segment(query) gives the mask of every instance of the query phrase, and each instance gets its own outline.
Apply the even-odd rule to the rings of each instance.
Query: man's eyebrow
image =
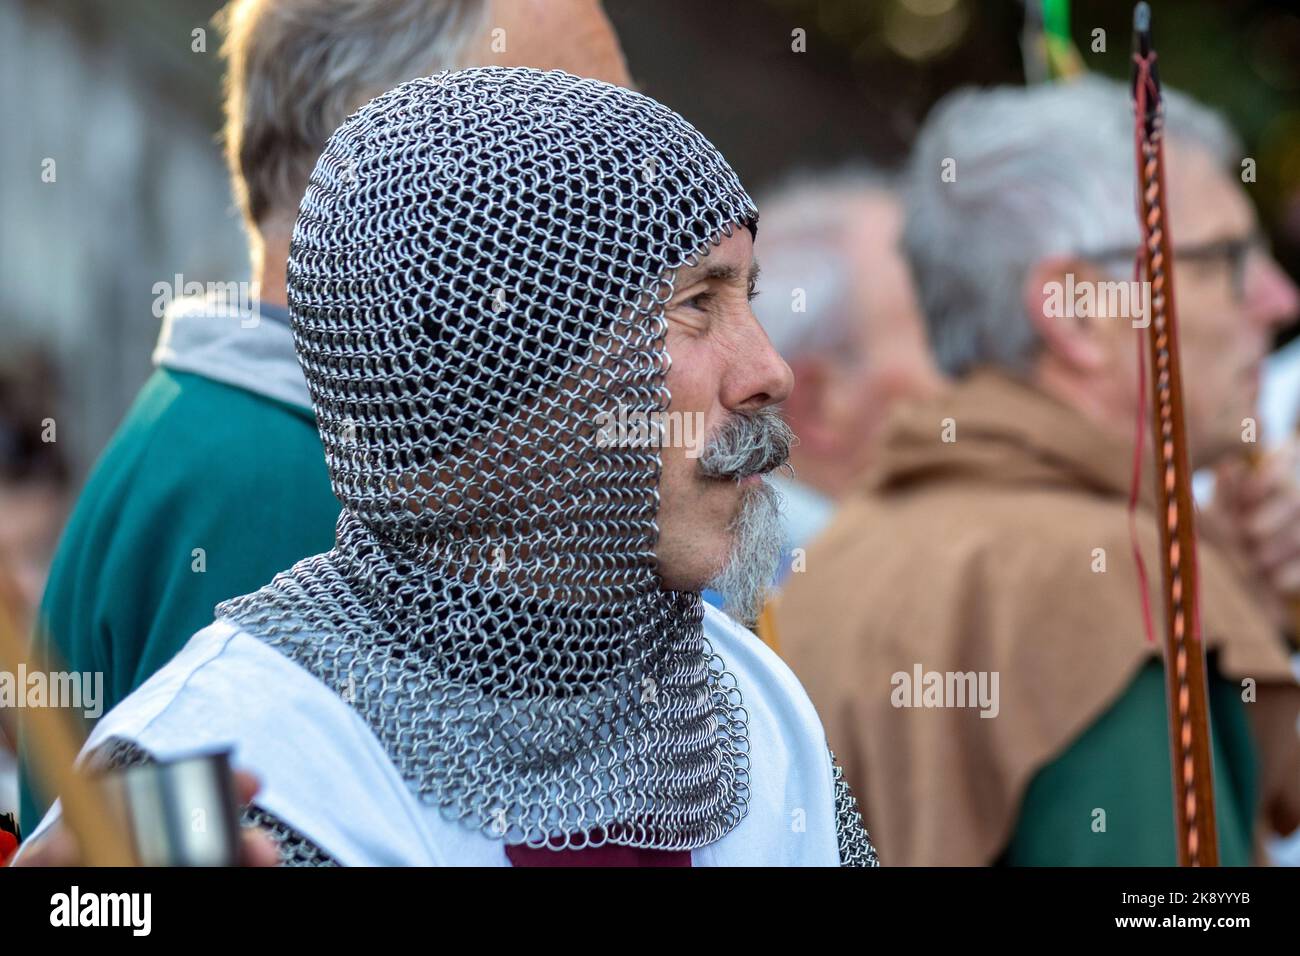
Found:
[[[727,263],[716,263],[708,266],[701,274],[696,281],[710,280],[727,281],[734,281],[741,275],[735,265]],[[757,282],[760,270],[758,260],[753,260],[748,271],[747,280],[748,285],[752,288]]]

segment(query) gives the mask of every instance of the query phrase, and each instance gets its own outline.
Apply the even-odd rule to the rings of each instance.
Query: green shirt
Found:
[[[1173,866],[1177,864],[1173,810],[1173,785],[1163,669],[1157,660],[1140,670],[1123,695],[1059,756],[1036,774],[1024,796],[1012,839],[999,862],[1010,865]],[[1240,687],[1220,676],[1211,659],[1208,676],[1220,859],[1221,865],[1249,865],[1252,861],[1252,825],[1257,813],[1256,757]]]
[[[194,633],[211,623],[216,603],[258,589],[300,559],[331,549],[340,506],[332,491],[312,412],[194,374],[160,369],[150,377],[94,469],[73,510],[56,552],[42,603],[38,650],[55,655],[51,669],[104,673],[104,713],[173,657]],[[20,803],[23,833],[31,833],[50,802],[32,791],[28,774],[22,773]]]

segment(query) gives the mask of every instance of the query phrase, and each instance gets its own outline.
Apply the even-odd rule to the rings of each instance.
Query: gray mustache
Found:
[[[734,413],[710,438],[700,459],[700,470],[707,477],[739,480],[757,474],[764,474],[782,466],[788,461],[791,447],[797,440],[793,432],[774,408],[765,408],[755,412]]]

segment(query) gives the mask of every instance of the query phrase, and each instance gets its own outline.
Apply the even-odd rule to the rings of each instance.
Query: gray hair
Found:
[[[1038,350],[1038,337],[1024,314],[1022,287],[1032,265],[1050,255],[1077,255],[1138,245],[1133,121],[1128,86],[1093,75],[1064,84],[960,90],[944,98],[929,116],[913,149],[903,190],[906,216],[902,246],[916,280],[934,351],[941,368],[954,375],[986,362],[1024,373]],[[1206,150],[1217,164],[1229,169],[1240,157],[1240,143],[1221,116],[1181,94],[1165,91],[1166,127],[1171,140]]]
[[[218,14],[217,21],[226,34],[221,53],[227,62],[224,103],[226,156],[236,195],[247,223],[255,231],[272,218],[282,217],[291,224],[314,164],[329,137],[354,110],[373,97],[411,78],[462,65],[465,47],[487,27],[488,0],[233,0]]]
[[[806,355],[839,355],[853,343],[853,317],[850,312],[851,274],[853,268],[845,252],[845,232],[854,216],[849,200],[868,192],[892,193],[892,180],[884,173],[860,164],[832,171],[800,170],[758,202],[762,220],[756,252],[762,266],[760,285],[763,294],[754,303],[754,312],[776,349],[787,362]],[[797,311],[792,304],[795,291],[802,290],[804,310]]]

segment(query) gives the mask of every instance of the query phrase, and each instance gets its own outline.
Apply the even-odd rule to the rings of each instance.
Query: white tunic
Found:
[[[263,785],[254,801],[345,865],[510,865],[500,841],[449,820],[413,795],[366,722],[335,693],[283,654],[227,622],[217,622],[197,633],[174,659],[99,721],[82,755],[111,738],[128,739],[161,760],[229,746],[235,767],[255,773]],[[838,865],[832,769],[823,730],[812,704],[792,672],[766,645],[721,612],[706,606],[704,633],[736,679],[748,717],[751,801],[744,820],[721,840],[692,852],[692,866],[791,866]],[[32,836],[38,836],[60,813],[57,802]]]

